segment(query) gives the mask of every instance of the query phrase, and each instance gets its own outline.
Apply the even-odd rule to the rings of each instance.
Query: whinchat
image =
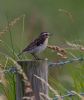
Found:
[[[41,52],[45,50],[48,44],[48,39],[50,35],[50,33],[46,32],[42,32],[39,36],[38,38],[33,41],[24,49],[23,49],[21,53],[18,54],[20,55],[25,52],[31,53],[35,58],[37,60],[41,59],[39,58],[38,57],[36,54]]]

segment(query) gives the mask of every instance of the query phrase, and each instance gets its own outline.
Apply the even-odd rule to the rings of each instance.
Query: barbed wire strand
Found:
[[[49,61],[48,64],[49,67],[54,67],[67,64],[72,63],[79,61],[80,63],[80,61],[84,61],[84,57],[75,57],[77,58],[72,58],[64,61],[54,62]],[[0,73],[4,72],[2,73],[7,72],[16,72],[17,70],[17,68],[15,67],[10,67],[6,69],[4,69],[1,71],[0,72]]]
[[[84,61],[84,57],[76,57],[78,58],[73,58],[65,61],[61,61],[53,63],[54,62],[48,62],[49,67],[53,67],[63,65],[70,63],[72,63],[78,61]],[[15,67],[10,67],[6,69],[4,69],[1,71],[0,72],[1,73],[10,73],[8,72],[14,73],[18,72],[17,68]],[[77,95],[75,93],[69,92],[65,95],[61,96],[62,100],[63,99],[66,97],[71,97]],[[52,99],[54,100],[58,100],[58,96],[56,96]],[[84,96],[84,93],[78,93],[82,96]]]
[[[76,57],[78,58],[73,58],[68,60],[56,62],[55,63],[53,62],[48,62],[49,67],[55,67],[61,65],[63,65],[71,63],[78,61],[84,61],[84,57]]]
[[[60,97],[63,99],[66,97],[72,97],[76,95],[76,94],[70,91],[71,92],[69,92],[66,94]],[[52,99],[54,100],[58,100],[58,97],[56,96]],[[84,93],[79,93],[79,95],[84,96]]]

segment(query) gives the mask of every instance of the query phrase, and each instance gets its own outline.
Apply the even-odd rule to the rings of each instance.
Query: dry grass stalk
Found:
[[[1,40],[0,41],[9,51],[10,49],[10,52],[13,52],[13,49],[9,47],[9,46],[5,41]],[[19,61],[19,58],[15,52],[14,51],[14,55]]]
[[[48,100],[53,100],[53,99],[43,93],[40,92],[40,97],[44,97],[41,99],[45,100],[45,98]]]
[[[29,81],[29,80],[25,73],[21,67],[15,60],[10,57],[9,58],[15,65],[16,66],[19,73],[20,74],[23,76],[24,86],[24,95],[32,94],[32,96],[25,96],[28,98],[32,98],[30,99],[26,99],[29,100],[35,100],[33,98],[34,96],[31,84]],[[24,98],[23,97],[23,99],[24,99]]]
[[[57,52],[57,56],[58,55],[62,58],[67,58],[66,54],[67,54],[65,49],[64,48],[60,48],[59,46],[52,45],[48,45],[47,47],[52,50]]]
[[[59,95],[57,91],[52,88],[45,80],[40,77],[38,77],[38,76],[34,74],[35,77],[45,84],[47,85],[45,86],[49,86],[48,87],[58,98],[58,100],[62,100],[61,96]]]
[[[2,95],[0,95],[0,100],[7,100],[6,96]]]
[[[66,44],[71,47],[76,48],[80,48],[82,45],[71,43],[68,41],[66,41]]]
[[[80,47],[80,50],[83,51],[84,51],[84,47]]]
[[[3,69],[4,71],[4,68],[2,64],[0,64],[0,83],[4,85],[5,86],[7,86],[7,80],[5,79],[5,75]]]
[[[19,64],[13,59],[7,55],[1,52],[0,53],[1,54],[7,58],[8,60],[12,61],[15,66],[16,67],[19,74],[22,75],[24,83],[25,90],[25,94],[29,92],[28,90],[29,90],[29,86],[31,91],[30,92],[33,91],[31,87],[31,83],[29,82],[28,78],[23,70]],[[26,88],[27,86],[28,88]]]
[[[4,68],[5,67],[1,64],[0,63],[0,68]]]
[[[67,41],[66,40],[66,44],[71,47],[77,50],[84,51],[84,46],[79,44],[71,43]]]
[[[72,23],[74,22],[74,19],[71,13],[71,12],[68,11],[64,9],[58,9],[59,12],[62,12],[69,17]]]
[[[33,96],[33,91],[31,85],[31,84],[28,79],[28,78],[23,70],[19,64],[13,59],[9,57],[9,58],[15,65],[16,66],[19,73],[20,74],[23,76],[24,85],[25,89],[24,88],[25,95],[31,93],[32,93]]]
[[[35,100],[35,97],[34,96],[30,97],[25,96],[21,99],[24,100]]]
[[[68,54],[72,56],[73,58],[77,58],[72,52],[68,52]]]
[[[25,81],[27,82],[23,82],[25,83],[24,86],[24,93],[25,97],[24,95],[23,99],[28,100],[36,100],[33,98],[35,98],[32,88],[32,87],[29,81]],[[30,96],[29,97],[29,95],[30,95]],[[30,98],[32,99],[29,99]]]
[[[70,91],[75,94],[82,100],[84,100],[84,96],[82,96],[76,92],[74,91]]]
[[[0,32],[0,36],[1,35],[9,31],[9,27],[12,28],[18,21],[24,17],[25,17],[25,15],[21,15],[23,16],[20,16],[16,18],[10,22],[9,22],[7,26],[5,26],[5,28]]]
[[[5,86],[7,86],[7,80],[5,78],[5,74],[4,74],[2,69],[0,69],[0,83],[4,85]],[[2,71],[2,72],[1,73],[1,71]]]

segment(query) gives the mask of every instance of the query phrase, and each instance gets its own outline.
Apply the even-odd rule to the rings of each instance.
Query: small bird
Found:
[[[30,53],[33,55],[36,60],[40,60],[40,59],[36,54],[41,52],[45,50],[48,44],[48,39],[50,35],[50,33],[46,32],[42,32],[37,39],[36,39],[29,44],[26,48],[21,51],[23,52],[19,53],[18,57],[19,56],[25,52]]]

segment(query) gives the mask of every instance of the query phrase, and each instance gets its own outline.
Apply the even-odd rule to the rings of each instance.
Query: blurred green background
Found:
[[[16,51],[16,52],[20,52],[28,43],[43,31],[47,31],[55,34],[50,38],[49,43],[49,44],[60,45],[64,45],[66,40],[70,41],[82,41],[83,44],[83,33],[84,27],[83,29],[84,24],[83,20],[84,16],[83,12],[84,6],[84,1],[82,0],[52,0],[54,1],[46,0],[47,1],[41,0],[30,0],[32,1],[24,0],[25,1],[21,0],[20,1],[18,0],[1,0],[0,3],[0,27],[2,31],[7,24],[9,20],[9,22],[13,20],[16,18],[25,14],[24,27],[24,33],[23,30],[23,23],[22,19],[16,23],[12,29],[11,28],[12,35],[13,45]],[[6,43],[11,44],[10,42],[11,42],[9,33],[6,33],[0,38],[4,38],[6,42]],[[59,9],[66,10],[64,11],[59,11]],[[48,52],[49,57],[53,55],[51,54],[50,56]],[[67,10],[67,14],[66,12]]]
[[[62,47],[66,46],[66,43],[64,42],[69,41],[75,43],[82,44],[83,46],[84,42],[84,0],[0,0],[0,32],[2,32],[7,25],[13,20],[18,17],[21,19],[15,23],[12,28],[10,26],[8,30],[8,31],[1,35],[0,33],[0,39],[4,41],[5,43],[0,42],[0,51],[3,52],[16,59],[12,52],[7,48],[7,46],[12,49],[17,54],[32,40],[40,34],[40,32],[45,31],[52,33],[54,33],[54,34],[49,40],[49,44],[53,45],[57,45]],[[50,68],[49,73],[49,81],[52,86],[57,89],[61,93],[63,93],[69,90],[74,90],[78,92],[83,91],[84,91],[84,80],[83,73],[84,69],[83,67],[83,63],[72,63],[74,64],[69,64],[63,67],[61,66],[58,68]],[[54,61],[58,60],[56,52],[51,52],[51,50],[47,49],[40,55],[47,58],[52,61]],[[72,51],[74,55],[79,56],[83,56],[83,52],[77,51]],[[21,59],[30,59],[31,57],[32,56],[28,54],[26,57],[25,55],[25,53]],[[1,55],[0,59],[0,63],[4,65],[4,60],[5,60]],[[25,18],[20,16],[25,15]],[[73,99],[76,100],[78,99]]]

